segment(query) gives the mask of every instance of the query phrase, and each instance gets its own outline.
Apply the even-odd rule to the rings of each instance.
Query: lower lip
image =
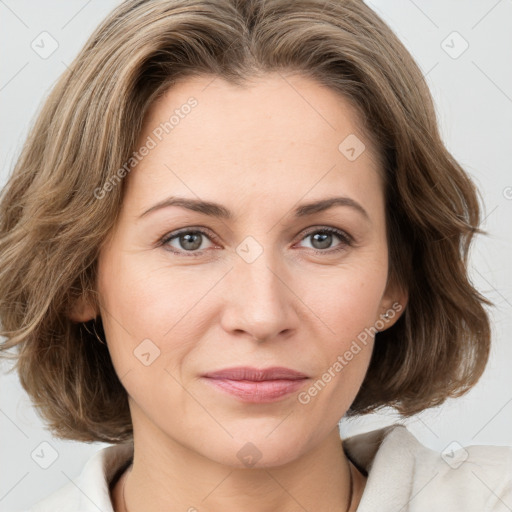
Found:
[[[206,381],[215,386],[216,388],[235,396],[241,400],[247,402],[263,403],[276,401],[296,391],[302,387],[307,379],[287,380],[282,379],[278,380],[255,381],[223,379],[206,378]]]

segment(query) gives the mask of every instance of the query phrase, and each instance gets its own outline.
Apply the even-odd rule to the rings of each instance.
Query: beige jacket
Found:
[[[348,438],[342,441],[346,454],[359,468],[367,472],[369,477],[357,512],[512,512],[512,447],[477,446],[448,450],[441,454],[424,446],[402,425],[396,424],[391,426]],[[109,494],[109,483],[118,471],[127,465],[133,454],[133,444],[120,444],[101,449],[90,458],[77,478],[35,505],[28,512],[113,512]]]

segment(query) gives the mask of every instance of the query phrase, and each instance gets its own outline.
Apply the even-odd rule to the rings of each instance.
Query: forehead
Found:
[[[149,195],[153,197],[166,189],[174,191],[177,187],[188,195],[207,197],[214,191],[217,197],[226,189],[232,194],[234,189],[242,196],[250,191],[262,198],[285,192],[303,195],[314,188],[328,189],[343,183],[353,190],[369,186],[379,179],[380,167],[372,142],[360,128],[360,120],[356,110],[343,96],[311,79],[300,75],[269,74],[252,80],[244,86],[235,85],[213,76],[189,77],[173,85],[147,112],[137,146],[142,147],[151,140],[152,149],[131,172],[128,180],[131,184],[127,193],[133,198],[143,200]]]

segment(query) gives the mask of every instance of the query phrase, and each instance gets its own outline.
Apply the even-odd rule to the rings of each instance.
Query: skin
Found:
[[[359,130],[356,113],[344,98],[308,78],[298,75],[266,74],[242,89],[216,77],[196,77],[176,84],[148,111],[139,141],[142,146],[152,131],[193,95],[199,104],[130,172],[118,224],[99,255],[97,289],[100,299],[100,311],[79,301],[72,315],[79,322],[101,315],[113,364],[128,394],[134,430],[134,462],[111,492],[115,512],[124,511],[121,489],[124,482],[128,511],[187,510],[270,512],[307,510],[346,511],[349,492],[349,471],[353,471],[355,489],[351,510],[357,509],[366,478],[347,462],[337,425],[356,396],[368,367],[374,341],[371,337],[365,346],[308,404],[299,403],[296,392],[270,404],[245,403],[208,385],[201,377],[204,372],[242,365],[258,367],[283,366],[301,371],[309,377],[301,391],[308,390],[366,328],[374,325],[396,301],[405,306],[407,293],[387,285],[388,251],[386,238],[384,192],[377,155],[369,139]],[[220,219],[172,205],[138,218],[147,208],[172,195],[218,202],[233,212],[233,220]],[[299,204],[334,196],[347,196],[365,208],[368,218],[350,206],[339,206],[296,219],[291,212]],[[160,246],[159,239],[181,228],[203,228],[217,238],[199,235],[200,249],[191,249],[178,237]],[[356,134],[367,148],[352,162],[337,147],[349,134]],[[161,352],[149,366],[143,365],[133,352],[144,339],[151,339]],[[248,235],[254,238],[263,252],[250,264],[235,251]],[[335,234],[324,245],[313,236],[326,227],[337,227],[355,240],[349,245]],[[252,467],[245,466],[236,453],[250,441],[262,456]],[[401,315],[395,314],[380,331],[390,327]]]

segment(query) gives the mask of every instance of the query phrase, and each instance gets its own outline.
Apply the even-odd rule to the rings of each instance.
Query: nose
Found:
[[[227,289],[223,289],[224,301],[224,308],[222,314],[222,325],[225,331],[238,336],[245,335],[258,341],[266,341],[281,337],[287,337],[297,330],[299,315],[297,309],[300,302],[294,294],[292,290],[291,278],[284,265],[279,263],[272,255],[270,250],[266,250],[254,261],[248,262],[241,257],[234,258],[234,267],[228,275],[224,285]]]

